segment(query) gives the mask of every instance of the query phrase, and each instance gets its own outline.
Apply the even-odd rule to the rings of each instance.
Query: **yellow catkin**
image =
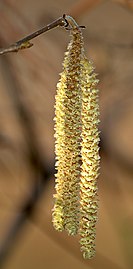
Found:
[[[54,227],[58,230],[62,231],[64,228],[71,236],[77,233],[79,226],[79,183],[80,177],[81,147],[81,92],[80,77],[81,67],[80,63],[81,59],[82,43],[82,36],[81,32],[79,28],[74,27],[71,31],[71,37],[67,52],[65,54],[65,59],[63,65],[63,70],[60,81],[57,86],[57,90],[55,110],[55,136],[56,142],[55,142],[56,166],[57,170],[56,179],[56,194],[54,195],[55,201],[53,212],[53,221]]]
[[[61,77],[60,81],[57,85],[57,94],[55,98],[56,99],[55,112],[56,117],[55,118],[55,136],[56,142],[55,142],[56,166],[58,171],[56,175],[56,181],[55,179],[56,185],[56,193],[54,196],[55,200],[53,212],[53,224],[56,230],[60,231],[64,230],[64,221],[63,223],[64,217],[63,211],[64,203],[64,196],[63,192],[64,178],[63,174],[64,164],[64,153],[65,147],[63,139],[64,135],[64,124],[65,120],[64,107],[64,103],[66,84],[66,75],[64,71],[63,71],[61,75]]]
[[[80,227],[79,232],[81,237],[80,242],[81,246],[81,250],[84,258],[88,259],[93,257],[95,253],[95,241],[96,233],[97,211],[98,207],[97,186],[97,182],[99,167],[99,145],[98,147],[99,141],[99,133],[98,129],[99,117],[98,92],[97,85],[98,79],[97,81],[96,76],[93,72],[92,64],[83,56],[81,63],[82,67],[82,79],[81,83],[82,87],[82,111],[81,115],[82,121],[82,136],[81,134],[82,140],[81,147],[82,163],[81,168],[80,191]]]
[[[100,159],[99,154],[99,133],[98,129],[99,119],[98,92],[97,85],[98,81],[94,72],[92,64],[88,61],[84,55],[82,36],[80,28],[74,20],[69,16],[65,16],[68,23],[68,29],[71,29],[71,37],[63,64],[63,71],[59,82],[57,85],[57,91],[55,109],[55,143],[56,165],[57,170],[56,177],[56,192],[54,196],[55,202],[53,212],[53,224],[55,228],[60,231],[65,229],[70,235],[74,235],[78,232],[81,236],[80,243],[84,258],[89,259],[93,257],[95,253],[95,248],[96,228],[98,204],[97,185],[97,180],[99,173],[99,163]]]

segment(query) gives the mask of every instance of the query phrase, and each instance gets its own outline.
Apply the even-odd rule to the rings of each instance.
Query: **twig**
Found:
[[[40,29],[27,36],[20,40],[14,43],[7,48],[4,48],[0,49],[0,55],[11,52],[19,52],[17,51],[24,49],[29,48],[34,45],[30,42],[29,41],[35,38],[43,33],[48,31],[59,26],[65,27],[68,26],[67,20],[65,19],[65,15],[63,15],[63,16],[59,18],[51,23]]]

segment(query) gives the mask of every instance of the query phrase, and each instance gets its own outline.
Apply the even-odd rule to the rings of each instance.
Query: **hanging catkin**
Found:
[[[63,71],[59,82],[57,85],[57,90],[55,108],[55,143],[56,165],[57,172],[56,175],[56,192],[54,196],[55,202],[53,212],[53,224],[56,230],[60,231],[65,230],[71,235],[80,234],[81,240],[80,238],[81,249],[84,258],[92,258],[95,253],[95,247],[96,229],[98,202],[97,191],[97,180],[99,173],[99,133],[98,129],[99,117],[98,92],[97,85],[98,81],[94,72],[92,64],[84,55],[83,41],[81,29],[71,17],[66,16],[66,19],[71,30],[70,40],[63,64]]]
[[[98,198],[97,197],[97,180],[99,173],[99,158],[100,160],[99,153],[99,130],[98,132],[99,116],[98,93],[96,76],[93,72],[93,68],[92,63],[88,61],[84,56],[81,62],[82,66],[82,82],[81,80],[82,88],[82,111],[81,115],[82,123],[82,132],[81,136],[82,136],[81,148],[82,162],[81,168],[80,191],[80,228],[79,232],[81,236],[81,240],[80,241],[81,245],[81,249],[85,258],[90,258],[94,256],[95,252],[96,223],[97,219]]]
[[[61,230],[65,229],[69,234],[73,235],[77,233],[79,226],[79,186],[80,174],[81,152],[80,154],[81,146],[81,90],[80,79],[81,65],[80,67],[82,44],[82,35],[80,29],[74,28],[71,32],[71,39],[68,48],[67,52],[65,54],[65,59],[63,65],[63,70],[60,81],[57,85],[57,90],[55,110],[55,135],[56,141],[55,150],[57,162],[56,163],[57,172],[56,177],[56,186],[55,203],[53,211],[53,224],[57,230]]]

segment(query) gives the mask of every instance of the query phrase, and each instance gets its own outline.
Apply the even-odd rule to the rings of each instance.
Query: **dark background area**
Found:
[[[96,269],[128,269],[133,268],[133,1],[121,0],[117,1],[57,0],[41,1],[25,0],[21,1],[9,0],[0,1],[0,47],[5,47],[51,22],[65,13],[73,16],[80,25],[87,26],[83,31],[86,53],[89,59],[93,60],[99,79],[101,123],[99,127],[101,139],[100,147],[101,163],[100,176],[98,181],[99,189],[99,220],[97,226],[96,257],[88,261],[83,260],[78,241],[78,237],[70,237],[63,233],[59,233],[54,230],[51,219],[53,204],[54,182],[54,102],[56,87],[62,67],[62,62],[69,38],[69,33],[59,27],[44,34],[33,41],[34,45],[32,48],[15,53],[0,56],[0,239],[0,268],[7,269],[49,269],[53,268],[64,269],[72,268],[83,269],[89,268]]]

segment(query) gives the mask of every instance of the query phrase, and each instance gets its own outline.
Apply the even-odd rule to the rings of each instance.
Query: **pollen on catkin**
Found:
[[[80,242],[81,246],[81,250],[84,258],[92,258],[95,253],[95,241],[96,233],[97,211],[98,207],[97,186],[97,180],[99,173],[99,145],[99,133],[98,129],[99,119],[98,91],[97,86],[98,81],[95,74],[93,72],[93,67],[91,62],[89,62],[84,55],[81,62],[82,68],[82,82],[81,80],[82,88],[82,111],[81,115],[82,125],[82,132],[81,136],[82,138],[81,147],[82,163],[81,167],[80,190],[80,226],[79,233],[81,237]]]
[[[77,233],[79,226],[79,187],[80,175],[81,153],[81,90],[80,77],[81,67],[80,63],[81,59],[82,43],[82,35],[80,29],[75,27],[71,31],[70,42],[68,46],[67,52],[65,54],[65,59],[63,65],[63,71],[59,82],[57,85],[57,91],[55,109],[55,138],[56,170],[57,168],[56,179],[56,194],[54,195],[55,201],[53,212],[53,221],[54,227],[58,230],[62,231],[64,228],[70,235],[74,235]]]

